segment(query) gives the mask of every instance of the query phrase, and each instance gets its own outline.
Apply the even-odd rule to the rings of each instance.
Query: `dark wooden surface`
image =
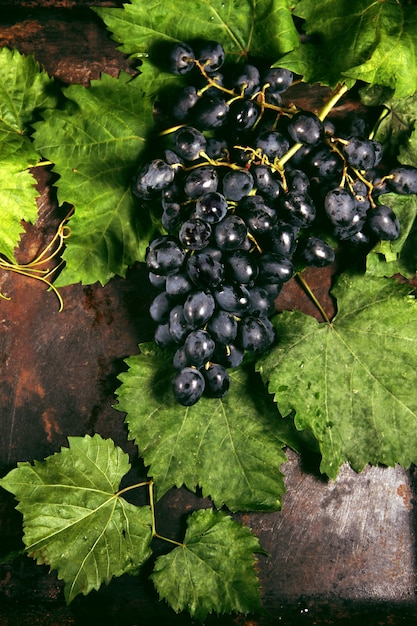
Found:
[[[415,511],[414,506],[416,482],[414,472],[396,468],[368,468],[359,476],[344,466],[336,482],[326,481],[317,474],[316,458],[300,460],[291,452],[285,468],[287,491],[282,512],[270,514],[248,514],[237,516],[252,527],[269,555],[260,557],[259,570],[266,616],[209,618],[207,624],[266,626],[277,624],[415,624],[417,619],[416,585]],[[137,342],[152,338],[147,312],[149,297],[144,269],[139,265],[131,270],[126,279],[113,279],[106,287],[74,285],[61,290],[66,306],[59,314],[54,294],[46,292],[43,285],[20,276],[0,273],[0,290],[12,300],[0,300],[0,365],[0,472],[2,476],[19,461],[41,459],[66,445],[66,436],[98,433],[111,438],[132,456],[134,474],[138,477],[145,475],[132,444],[128,443],[122,414],[112,409],[118,374],[125,369],[124,358],[137,352]],[[64,604],[61,580],[24,556],[0,566],[0,626],[95,624],[133,625],[138,624],[192,624],[186,615],[177,616],[159,600],[147,579],[147,568],[139,579],[124,576],[85,598],[80,596],[68,607]],[[0,1],[0,43],[34,55],[50,74],[65,83],[87,83],[104,72],[116,75],[119,70],[134,72],[134,68],[117,50],[99,19],[89,9],[86,0]],[[36,226],[28,226],[20,253],[22,261],[42,247],[57,224],[61,215],[47,171],[38,175],[40,217]],[[182,489],[169,492],[156,507],[159,532],[180,539],[184,513],[206,505],[198,497]],[[21,547],[21,519],[11,495],[0,491],[0,556]],[[314,315],[314,308],[297,284],[291,281],[278,300],[278,307],[297,307]],[[329,272],[310,272],[309,281],[330,311],[333,305],[328,295]],[[107,6],[120,6],[121,2],[95,2]]]

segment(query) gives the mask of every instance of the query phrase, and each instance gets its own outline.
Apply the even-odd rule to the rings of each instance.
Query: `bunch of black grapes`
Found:
[[[378,196],[389,191],[405,194],[417,193],[417,168],[399,165],[383,176],[379,170],[382,154],[381,144],[368,138],[367,125],[362,118],[355,118],[339,132],[333,122],[321,119],[315,113],[283,104],[283,94],[295,80],[291,71],[278,67],[262,70],[253,64],[239,65],[233,74],[221,74],[225,51],[218,42],[206,41],[193,48],[185,43],[174,45],[169,56],[171,72],[187,75],[190,79],[170,104],[170,126],[163,135],[166,140],[159,155],[143,164],[132,182],[133,193],[142,200],[158,204],[162,224],[167,234],[159,236],[148,245],[146,260],[150,282],[159,291],[150,306],[150,314],[156,325],[155,343],[173,351],[173,391],[178,402],[186,406],[194,405],[202,395],[220,398],[227,393],[230,381],[228,369],[238,366],[246,353],[260,354],[269,349],[275,340],[273,325],[270,320],[275,308],[274,302],[283,285],[300,268],[308,266],[322,267],[335,261],[335,246],[345,246],[357,255],[369,250],[378,240],[395,240],[399,234],[399,222],[391,208],[377,201]]]

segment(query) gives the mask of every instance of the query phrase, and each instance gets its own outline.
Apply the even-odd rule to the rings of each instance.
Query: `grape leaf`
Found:
[[[396,274],[400,274],[407,278],[413,278],[417,270],[417,199],[416,195],[405,196],[392,193],[380,196],[380,202],[391,207],[399,219],[401,227],[400,235],[396,241],[382,241],[377,244],[366,257],[366,271],[368,275],[377,276],[385,276],[389,277]]]
[[[404,163],[408,161],[412,164],[417,163],[415,145],[415,138],[412,146],[410,142],[415,126],[415,121],[417,118],[417,96],[415,95],[404,98],[392,98],[383,91],[370,89],[361,89],[361,99],[366,106],[375,106],[384,107],[385,111],[377,127],[374,138],[382,144],[384,151],[384,158],[393,161],[398,158]],[[406,155],[410,148],[414,148],[411,155]],[[401,157],[402,151],[405,154]]]
[[[0,196],[2,211],[2,227],[0,235],[0,253],[14,262],[14,253],[23,232],[22,220],[33,223],[37,217],[37,209],[36,198],[38,194],[35,188],[36,182],[28,168],[38,163],[40,157],[31,143],[28,133],[36,111],[53,106],[57,100],[52,93],[53,82],[34,60],[32,56],[25,56],[3,47],[0,51],[0,167],[1,171]]]
[[[334,479],[342,462],[347,461],[359,472],[367,463],[408,466],[417,460],[417,398],[415,392],[417,381],[416,355],[417,351],[417,305],[415,299],[408,295],[410,288],[391,279],[342,275],[333,291],[337,300],[338,312],[331,324],[318,322],[313,318],[298,312],[284,312],[276,317],[275,324],[278,336],[278,345],[267,356],[260,358],[256,366],[282,412],[294,409],[297,429],[310,429],[318,441],[322,456],[321,471]]]
[[[348,2],[341,0],[324,0],[320,3],[309,0],[301,0],[295,5],[294,14],[305,20],[303,27],[309,39],[283,59],[283,65],[302,75],[307,82],[318,82],[335,87],[340,82],[345,82],[350,86],[355,80],[359,80],[392,88],[397,98],[411,95],[417,91],[417,68],[415,61],[417,50],[417,7],[405,5],[396,1],[352,0]]]
[[[103,20],[117,42],[122,44],[120,48],[125,53],[141,57],[149,55],[156,44],[189,40],[202,37],[220,42],[228,55],[246,56],[248,52],[255,56],[275,58],[291,50],[299,44],[299,36],[293,22],[289,0],[203,0],[199,2],[191,2],[187,0],[178,0],[167,7],[166,3],[160,0],[154,0],[145,4],[139,0],[134,0],[120,8],[97,8],[93,9]]]
[[[183,545],[176,548],[166,555],[158,557],[151,577],[161,598],[166,600],[177,613],[187,609],[192,616],[202,621],[213,611],[220,613],[238,612],[244,614],[251,612],[258,612],[261,608],[258,579],[254,568],[255,562],[254,554],[263,552],[256,537],[252,535],[250,529],[240,524],[222,512],[207,509],[194,512],[187,520],[187,529]]]
[[[282,447],[279,431],[280,416],[252,371],[244,368],[231,370],[231,387],[224,399],[202,399],[193,407],[183,407],[175,401],[172,391],[173,372],[170,355],[150,344],[141,345],[142,353],[126,359],[129,370],[120,375],[121,385],[117,391],[118,401],[116,408],[127,413],[126,419],[130,437],[136,441],[139,451],[155,480],[159,498],[171,487],[184,485],[193,490],[200,485],[204,496],[210,496],[218,508],[226,504],[230,510],[275,510],[279,508],[284,487],[280,466],[286,459]]]
[[[92,82],[89,88],[73,84],[64,90],[67,100],[64,109],[47,112],[44,122],[36,125],[35,144],[39,152],[54,163],[54,171],[61,175],[57,183],[59,201],[75,205],[75,215],[70,219],[71,235],[63,257],[67,266],[54,284],[60,286],[80,282],[87,285],[98,281],[103,285],[115,275],[124,276],[128,267],[143,257],[144,251],[154,231],[148,210],[142,209],[134,199],[130,189],[131,179],[145,145],[146,130],[152,122],[152,104],[149,99],[144,97],[140,77],[133,79],[122,72],[117,79],[103,74],[100,80]]]
[[[60,452],[32,465],[28,462],[20,463],[0,481],[1,486],[14,494],[19,501],[17,508],[23,515],[25,549],[38,563],[47,564],[58,571],[59,578],[65,580],[65,597],[69,603],[80,593],[86,594],[110,581],[112,577],[137,570],[151,554],[149,547],[152,535],[152,519],[149,506],[135,507],[117,494],[120,481],[130,468],[128,456],[110,440],[104,440],[98,434],[93,437],[69,437],[69,448],[62,448]]]

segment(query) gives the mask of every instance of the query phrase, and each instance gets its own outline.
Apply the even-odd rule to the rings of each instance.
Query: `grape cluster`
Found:
[[[281,68],[261,68],[248,63],[231,72],[221,72],[225,54],[218,42],[206,41],[193,48],[185,43],[175,44],[168,59],[171,71],[176,74],[187,74],[190,79],[170,104],[170,127],[162,134],[164,142],[159,153],[141,166],[132,183],[133,193],[142,200],[158,204],[162,224],[167,233],[149,243],[146,259],[150,282],[158,291],[150,306],[150,314],[156,325],[155,342],[162,347],[172,348],[174,369],[173,387],[176,400],[187,407],[195,404],[201,396],[222,397],[227,393],[230,382],[228,369],[239,365],[247,352],[258,355],[270,348],[275,339],[271,317],[274,312],[274,302],[282,287],[301,266],[321,267],[335,262],[335,246],[348,246],[355,250],[366,250],[378,240],[395,240],[399,234],[399,221],[391,208],[376,201],[381,194],[391,190],[401,194],[417,194],[417,169],[409,166],[397,166],[384,176],[379,171],[382,155],[381,145],[368,137],[366,123],[361,119],[353,119],[339,131],[334,123],[315,114],[283,103],[283,95],[295,80],[291,71]]]

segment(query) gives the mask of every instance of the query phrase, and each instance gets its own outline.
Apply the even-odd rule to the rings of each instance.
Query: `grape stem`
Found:
[[[173,544],[177,546],[184,547],[184,544],[173,539],[164,536],[159,534],[156,529],[155,507],[154,494],[154,482],[151,478],[151,480],[145,481],[128,486],[118,491],[118,492],[113,496],[117,498],[127,492],[131,491],[135,489],[148,486],[149,498],[149,506],[151,511],[152,523],[152,537],[157,538],[166,542]]]
[[[55,267],[49,268],[44,266],[57,257],[60,252],[63,248],[66,240],[70,235],[71,231],[67,224],[67,222],[75,210],[72,207],[65,217],[61,222],[53,238],[35,259],[25,264],[21,264],[12,262],[6,258],[0,258],[0,269],[20,274],[29,278],[33,278],[42,282],[50,289],[54,292],[59,302],[59,312],[62,311],[64,305],[63,300],[58,290],[52,283],[50,279],[58,270],[63,264],[62,259]],[[0,292],[0,297],[6,300],[11,299]]]
[[[326,323],[331,324],[331,321],[323,307],[318,299],[311,289],[307,282],[300,272],[297,272],[295,276],[296,278],[317,308],[321,314],[323,318]]]

